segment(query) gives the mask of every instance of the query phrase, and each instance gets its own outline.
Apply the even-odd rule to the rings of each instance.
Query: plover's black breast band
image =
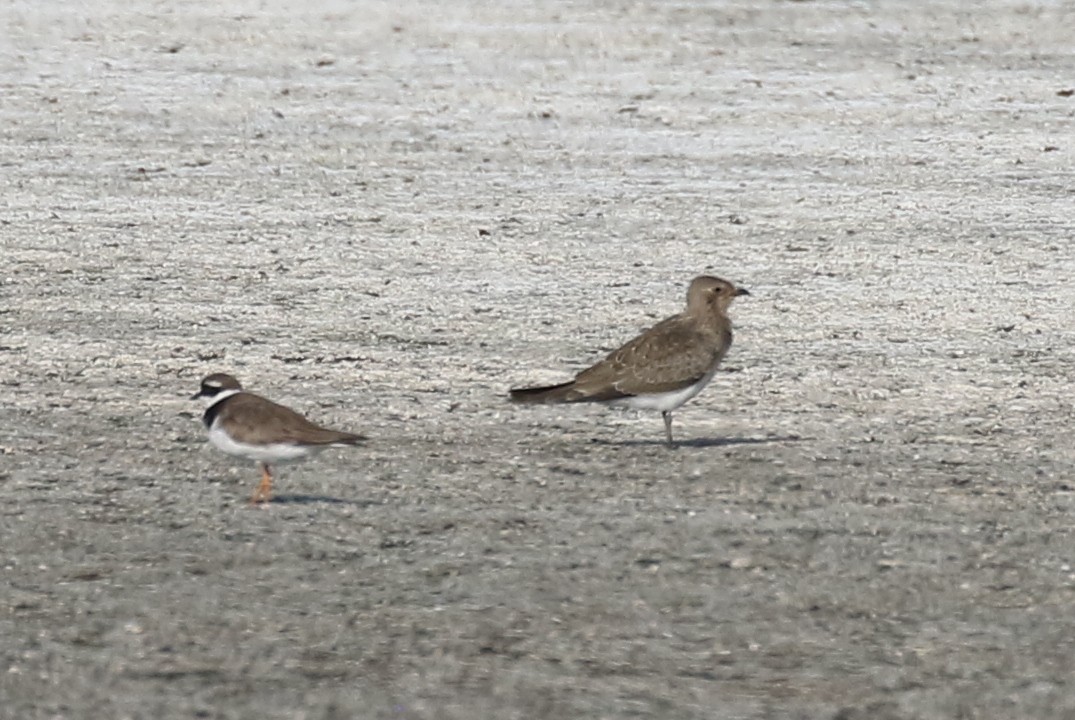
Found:
[[[221,411],[224,405],[226,404],[240,393],[235,393],[209,406],[204,413],[202,418],[204,426],[208,429],[211,429],[214,421]]]

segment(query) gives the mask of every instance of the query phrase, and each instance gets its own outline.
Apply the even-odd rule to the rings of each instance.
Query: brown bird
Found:
[[[709,276],[698,276],[692,281],[687,292],[687,305],[685,311],[664,320],[624,345],[593,366],[581,372],[571,381],[554,386],[514,389],[510,391],[511,401],[518,403],[562,403],[595,402],[662,411],[668,445],[674,446],[672,431],[672,412],[702,391],[712,378],[732,342],[731,323],[726,313],[733,298],[751,293],[725,280]]]
[[[252,505],[271,500],[272,476],[270,464],[298,461],[329,446],[349,446],[358,444],[364,440],[363,436],[324,428],[313,423],[294,411],[258,395],[244,391],[236,378],[220,372],[206,376],[201,382],[200,389],[191,399],[205,398],[209,404],[202,418],[211,444],[228,454],[256,461],[262,472],[261,482],[251,497]]]

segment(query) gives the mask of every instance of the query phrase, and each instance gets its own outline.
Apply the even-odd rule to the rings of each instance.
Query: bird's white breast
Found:
[[[634,409],[655,410],[666,412],[676,409],[700,393],[715,375],[719,363],[714,363],[713,367],[701,378],[693,384],[677,390],[661,393],[638,395],[613,401],[612,404],[626,406]]]
[[[218,418],[209,430],[208,435],[210,442],[218,449],[228,454],[260,462],[271,463],[292,462],[305,458],[318,448],[314,447],[283,443],[276,443],[265,445],[253,445],[236,441],[223,429]]]

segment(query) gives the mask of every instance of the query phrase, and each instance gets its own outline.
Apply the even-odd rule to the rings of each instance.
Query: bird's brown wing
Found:
[[[683,316],[675,316],[660,323],[615,351],[603,360],[577,376],[572,386],[579,396],[576,401],[587,400],[599,401],[610,400],[642,394],[672,392],[694,384],[704,377],[725,354],[731,341],[731,331],[716,333],[702,331],[684,320]]]
[[[229,433],[237,441],[255,444],[288,443],[303,445],[355,444],[363,440],[363,436],[324,428],[313,423],[291,409],[254,394],[243,392],[226,399],[219,413],[221,421],[229,424]]]

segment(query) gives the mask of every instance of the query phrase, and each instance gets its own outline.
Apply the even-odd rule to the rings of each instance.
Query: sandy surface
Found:
[[[1075,8],[1064,2],[414,2],[26,2],[0,6],[0,491],[0,718],[1075,718],[1075,489],[1072,409],[1075,199],[1075,95]],[[513,407],[503,400],[510,385],[562,380],[653,321],[679,310],[688,279],[704,270],[725,276],[755,293],[735,305],[736,344],[710,388],[676,415],[682,449],[666,451],[658,415],[593,407]],[[264,511],[246,506],[258,472],[207,447],[190,394],[209,371],[224,371],[323,422],[371,434],[370,446],[282,469],[278,501]]]

